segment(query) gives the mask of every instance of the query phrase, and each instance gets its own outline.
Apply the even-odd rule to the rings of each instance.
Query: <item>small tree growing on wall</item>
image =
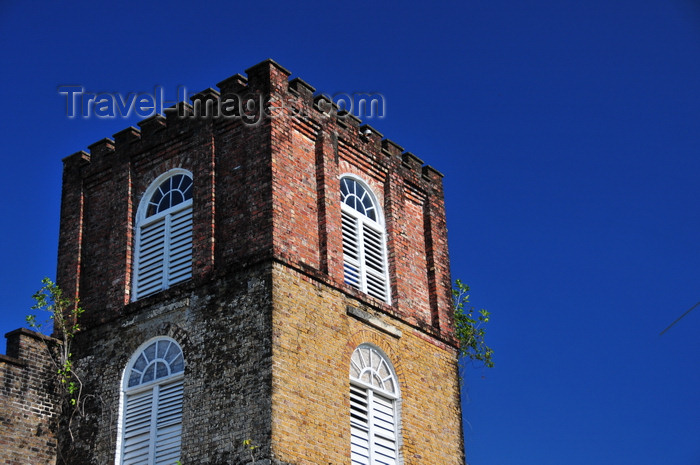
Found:
[[[82,382],[73,369],[73,362],[71,349],[74,336],[80,331],[79,318],[83,312],[77,301],[64,296],[62,290],[50,278],[43,278],[42,287],[32,296],[36,303],[30,308],[48,313],[48,321],[42,322],[33,313],[27,316],[26,321],[30,328],[42,333],[50,324],[55,343],[47,342],[46,347],[53,362],[56,370],[58,392],[65,409],[70,410],[67,419],[68,425],[67,429],[73,440],[73,433],[70,428],[72,421],[76,414],[80,412],[82,392]]]
[[[452,290],[456,335],[460,343],[460,355],[472,361],[480,363],[489,368],[494,366],[493,357],[493,350],[486,345],[485,338],[486,331],[484,326],[489,322],[490,314],[486,309],[475,310],[475,307],[469,305],[469,286],[457,279]]]

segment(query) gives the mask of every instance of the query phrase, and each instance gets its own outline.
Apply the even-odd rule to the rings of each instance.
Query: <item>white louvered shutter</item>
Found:
[[[124,465],[173,465],[180,457],[182,425],[183,384],[181,380],[168,385],[156,386],[151,390],[127,396],[126,401],[122,463]]]
[[[372,390],[351,385],[350,395],[351,413],[351,461],[353,465],[397,465],[397,449],[395,403],[392,399],[381,395]]]
[[[368,188],[351,178],[343,177],[341,181],[341,195],[342,199],[341,210],[344,272],[344,282],[364,292],[385,302],[390,303],[390,295],[388,287],[388,267],[387,262],[385,232],[382,225],[383,219],[375,198]]]
[[[354,465],[369,465],[369,428],[368,393],[366,389],[361,388],[351,385],[350,399],[351,409],[351,463]]]
[[[169,216],[169,224],[168,265],[168,285],[173,284],[187,279],[192,276],[192,206],[191,205]]]
[[[166,217],[163,217],[140,228],[137,245],[138,255],[135,280],[135,293],[137,298],[151,294],[162,289],[165,265],[166,229]]]
[[[397,462],[396,437],[395,428],[396,423],[394,405],[393,400],[382,396],[374,392],[371,392],[372,397],[371,410],[371,422],[373,449],[373,463],[385,465],[395,465]]]
[[[134,299],[141,298],[167,288],[171,285],[192,278],[192,241],[193,213],[191,203],[187,206],[177,211],[168,213],[140,228],[137,243],[137,254]]]
[[[354,217],[346,212],[342,210],[342,234],[343,244],[344,278],[345,282],[357,288],[361,289],[360,258],[360,246],[358,220]]]
[[[181,348],[175,340],[165,337],[161,337],[144,345],[142,349],[133,355],[125,373],[122,409],[120,413],[121,423],[121,432],[118,439],[116,464],[121,465],[174,465],[180,458],[181,444],[184,377],[184,359]]]
[[[361,221],[348,212],[341,211],[343,247],[344,279],[346,283],[384,301],[388,301],[386,260],[385,255],[385,243],[382,231],[372,226],[365,221]]]
[[[192,238],[193,218],[192,181],[191,174],[181,169],[174,169],[158,178],[149,188],[140,203],[136,218],[132,300],[137,300],[165,289],[172,285],[192,277]]]
[[[397,410],[399,395],[396,375],[389,361],[378,349],[363,343],[352,353],[350,365],[350,405],[351,459],[352,465],[399,465],[398,437],[399,416]]]
[[[155,438],[154,465],[173,465],[180,457],[182,425],[183,383],[184,382],[180,381],[169,385],[161,386],[158,394],[157,413],[157,417],[155,431]]]
[[[367,293],[384,301],[387,301],[387,292],[386,263],[384,255],[384,246],[383,233],[365,223],[362,225],[363,241],[362,245]]]
[[[122,465],[148,465],[148,461],[150,453],[153,406],[153,391],[151,390],[138,394],[130,395],[126,398],[122,460]]]

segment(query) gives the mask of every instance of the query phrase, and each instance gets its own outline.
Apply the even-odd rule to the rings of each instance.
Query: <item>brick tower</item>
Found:
[[[59,447],[70,464],[155,464],[212,465],[256,463],[293,464],[464,464],[456,342],[451,313],[451,289],[441,174],[351,115],[339,113],[329,100],[314,96],[312,87],[269,59],[222,82],[162,116],[156,115],[95,144],[65,159],[57,282],[86,309],[75,345],[75,365],[90,396],[74,426],[74,440],[61,436]],[[258,448],[251,450],[242,445],[247,440]]]

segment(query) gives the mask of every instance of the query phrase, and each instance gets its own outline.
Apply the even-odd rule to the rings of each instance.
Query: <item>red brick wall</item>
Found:
[[[273,149],[272,158],[273,190],[273,218],[274,230],[273,237],[276,256],[284,257],[288,261],[316,270],[320,270],[319,220],[317,173],[314,134],[301,124],[294,124],[295,120],[288,120],[288,124],[278,124],[274,120],[272,130]]]
[[[310,117],[298,118],[287,113],[285,117],[272,119],[272,159],[275,255],[310,273],[319,273],[336,286],[349,292],[355,292],[343,283],[339,177],[348,172],[359,176],[372,188],[384,213],[387,232],[392,302],[390,307],[367,296],[362,296],[388,313],[400,316],[410,323],[453,343],[449,265],[441,175],[431,167],[423,167],[420,160],[373,130],[371,135],[363,136],[358,120],[351,116],[340,118],[323,116],[314,105],[310,87],[301,80],[293,80],[285,87],[287,73],[270,73],[276,79],[271,87],[279,92],[271,97],[272,102],[283,102]]]
[[[81,151],[65,160],[58,281],[70,293],[77,292],[86,311],[85,324],[109,320],[120,314],[130,298],[134,218],[142,195],[155,178],[172,167],[182,167],[194,173],[194,281],[273,256],[352,293],[356,292],[343,283],[340,214],[339,176],[350,172],[364,179],[378,198],[386,222],[392,302],[390,306],[374,301],[377,306],[445,340],[453,341],[450,311],[450,280],[442,192],[441,175],[375,131],[369,136],[362,135],[357,118],[322,114],[314,103],[311,88],[300,80],[288,81],[290,72],[268,60],[248,70],[250,81],[238,75],[220,83],[224,98],[234,92],[254,96],[273,117],[259,118],[256,125],[229,118],[179,118],[173,113],[144,120],[140,130],[130,128],[90,146],[90,156]],[[220,99],[218,92],[208,91],[199,98]],[[292,116],[289,106],[305,116]]]

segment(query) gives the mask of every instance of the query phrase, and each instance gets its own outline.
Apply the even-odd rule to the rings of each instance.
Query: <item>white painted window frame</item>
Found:
[[[350,383],[351,425],[351,465],[374,465],[388,463],[392,465],[402,465],[400,421],[401,417],[400,412],[401,401],[400,388],[395,370],[389,359],[380,348],[372,344],[365,343],[358,346],[351,357]],[[388,390],[366,382],[353,376],[354,355],[361,349],[367,349],[375,356],[381,359],[389,371],[394,389]],[[386,434],[381,434],[377,421],[371,413],[375,408],[375,404],[381,405],[377,398],[390,401],[393,412],[393,444],[395,451],[395,456],[392,461],[387,461],[385,457],[378,457],[379,440],[390,441]],[[356,405],[362,405],[362,400],[356,400],[363,395],[366,400],[367,421],[363,428],[362,422],[358,420]],[[355,435],[357,430],[366,430],[367,449],[357,445]]]
[[[129,465],[124,459],[125,434],[126,408],[128,398],[151,391],[155,398],[151,403],[151,407],[155,405],[156,409],[151,409],[149,444],[149,455],[147,465],[155,465],[155,454],[157,431],[157,414],[158,396],[164,387],[169,387],[177,383],[184,384],[184,370],[175,374],[131,387],[128,387],[131,371],[142,352],[154,342],[165,341],[176,344],[183,357],[183,368],[185,362],[181,347],[174,339],[167,337],[156,337],[145,342],[134,352],[122,375],[119,405],[115,465]],[[171,462],[179,460],[179,452],[181,445],[181,436],[178,447],[178,457]]]
[[[346,283],[358,289],[367,294],[391,304],[391,294],[388,267],[387,238],[383,212],[373,191],[366,182],[356,175],[346,173],[339,177],[340,183],[345,179],[349,179],[359,184],[368,194],[377,217],[376,221],[345,203],[341,192],[341,213],[343,244],[344,279]],[[371,241],[367,238],[373,234],[381,244],[375,244],[381,254],[381,271],[374,270],[368,263],[377,256],[366,253]],[[351,239],[349,235],[354,226],[355,239],[354,244],[348,244]],[[352,274],[348,267],[353,267],[357,269],[357,279],[352,279]],[[381,280],[381,291],[372,288],[377,287],[376,280]]]
[[[192,254],[192,236],[193,224],[189,229],[190,239],[189,252],[190,264],[188,272],[182,273],[173,279],[171,275],[171,265],[170,261],[173,248],[171,248],[173,219],[179,214],[188,210],[191,223],[193,215],[192,206],[192,198],[149,217],[146,217],[150,201],[162,183],[168,179],[179,174],[187,176],[193,181],[192,173],[182,168],[175,168],[164,173],[154,180],[143,195],[138,208],[134,228],[135,234],[133,261],[133,280],[130,300],[135,301],[143,297],[154,294],[168,288],[174,284],[191,278],[192,274],[191,258]],[[164,222],[162,265],[162,270],[160,274],[160,281],[156,287],[149,288],[145,293],[141,288],[142,279],[148,279],[148,275],[144,278],[139,271],[142,259],[142,248],[143,232],[149,227],[161,221]]]

